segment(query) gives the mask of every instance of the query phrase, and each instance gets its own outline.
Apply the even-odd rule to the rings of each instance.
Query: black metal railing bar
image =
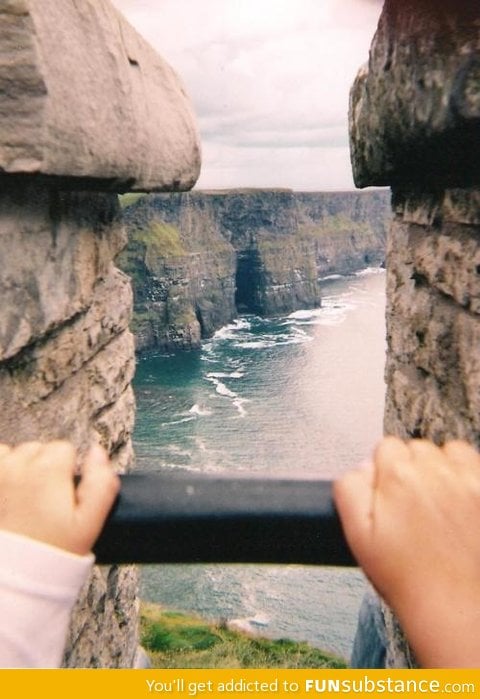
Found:
[[[232,477],[181,472],[176,473],[140,472],[123,476],[120,495],[96,546],[95,552],[99,563],[291,563],[321,565],[354,566],[355,562],[345,541],[339,519],[332,500],[332,485],[330,481]]]

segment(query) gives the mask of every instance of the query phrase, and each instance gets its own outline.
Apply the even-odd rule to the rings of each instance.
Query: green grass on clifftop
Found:
[[[353,233],[357,235],[363,235],[372,234],[372,230],[368,223],[353,220],[347,216],[339,214],[327,217],[313,224],[307,225],[302,228],[300,232],[301,237],[308,237],[321,238],[326,236],[342,238]]]
[[[164,258],[186,255],[186,251],[182,243],[179,230],[175,226],[159,221],[150,221],[148,228],[135,231],[134,235],[136,240],[145,244],[149,252]]]
[[[153,668],[342,668],[346,667],[344,660],[303,643],[295,642],[287,639],[273,640],[248,636],[182,613],[164,609],[157,605],[144,602],[141,609],[141,642],[151,658]]]
[[[130,192],[118,196],[121,209],[125,209],[134,204],[143,197],[147,196],[146,193],[139,193]]]

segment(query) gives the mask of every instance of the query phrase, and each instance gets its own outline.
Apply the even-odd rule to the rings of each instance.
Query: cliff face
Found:
[[[235,299],[237,310],[252,312],[264,316],[288,313],[301,308],[315,307],[321,302],[317,281],[313,241],[302,238],[300,234],[300,216],[295,194],[288,190],[234,190],[229,192],[211,192],[199,193],[212,211],[222,235],[235,249],[237,262],[235,279],[236,293]]]
[[[129,235],[129,244],[119,259],[119,266],[133,278],[135,294],[134,328],[139,352],[150,348],[193,347],[241,312],[251,312],[261,315],[277,315],[320,305],[319,277],[334,273],[349,273],[384,261],[386,221],[390,212],[388,192],[352,193],[297,193],[287,190],[233,190],[133,197],[128,194],[123,200],[125,218]]]
[[[302,215],[302,230],[310,233],[315,239],[316,266],[319,277],[331,274],[348,274],[369,266],[379,266],[385,262],[385,242],[388,225],[391,215],[389,193],[384,191],[373,191],[368,193],[349,192],[337,193],[297,193],[297,197]]]
[[[137,350],[142,351],[151,348],[191,348],[199,346],[201,338],[211,335],[215,330],[231,321],[236,316],[235,297],[235,280],[236,256],[233,247],[221,234],[213,210],[200,198],[185,194],[174,197],[159,195],[140,198],[133,204],[124,208],[125,219],[129,233],[129,244],[117,261],[121,268],[131,276],[135,292],[135,310],[132,328],[135,334]]]

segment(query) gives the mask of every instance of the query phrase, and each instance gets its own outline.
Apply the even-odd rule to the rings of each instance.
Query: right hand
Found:
[[[442,449],[425,440],[402,441],[391,436],[383,440],[375,450],[372,463],[368,468],[350,472],[338,480],[334,489],[335,499],[347,540],[355,556],[376,589],[397,615],[419,663],[427,667],[480,667],[480,455],[465,442],[449,442]]]

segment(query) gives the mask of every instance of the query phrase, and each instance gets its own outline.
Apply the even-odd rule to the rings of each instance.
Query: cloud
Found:
[[[210,167],[204,169],[199,183],[200,188],[208,189],[244,187],[289,187],[298,191],[317,190],[326,190],[335,191],[354,188],[350,172],[349,153],[346,146],[333,149],[329,147],[293,147],[289,149],[267,148],[244,148],[227,145],[220,146],[209,141],[204,144],[204,156]],[[322,182],[323,186],[319,187],[317,182]]]
[[[181,76],[193,101],[203,140],[203,167],[200,186],[228,186],[286,186],[318,189],[352,187],[349,162],[347,117],[349,88],[359,67],[367,59],[369,46],[382,5],[375,0],[203,0],[114,0],[115,4],[174,67]]]

